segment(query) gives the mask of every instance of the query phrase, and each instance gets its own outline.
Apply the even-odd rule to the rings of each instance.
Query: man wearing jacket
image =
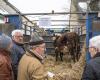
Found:
[[[16,80],[47,80],[47,73],[44,68],[43,64],[43,60],[45,56],[44,57],[45,45],[43,38],[41,37],[40,37],[36,32],[32,34],[31,39],[29,43],[30,47],[29,48],[26,52],[21,59],[19,63],[18,72],[18,79]]]
[[[21,30],[18,29],[14,30],[13,30],[11,34],[12,36],[13,46],[11,51],[12,55],[11,53],[12,63],[14,75],[15,80],[17,80],[17,75],[18,65],[20,60],[22,56],[25,52],[23,41],[23,32]]]
[[[89,51],[92,59],[88,62],[87,63],[85,66],[84,71],[82,76],[82,80],[100,80],[100,35],[96,36],[90,39],[89,42]]]

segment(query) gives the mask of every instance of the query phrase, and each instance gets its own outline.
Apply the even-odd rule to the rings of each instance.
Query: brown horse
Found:
[[[60,53],[60,58],[62,62],[63,60],[63,54],[62,49],[63,51],[63,45],[59,45],[58,40],[60,37],[60,35],[55,35],[54,37],[53,35],[53,40],[54,40],[53,44],[55,49],[55,55],[56,53],[55,57],[56,55],[56,62],[58,59],[58,57]]]
[[[62,59],[63,61],[62,57],[63,59],[63,54],[62,50],[64,49],[64,46],[67,46],[70,54],[72,58],[72,59],[74,62],[79,60],[80,52],[80,46],[79,35],[77,33],[73,32],[67,32],[65,33],[60,36],[56,36],[56,39],[54,41],[55,50],[56,56],[56,61],[58,57],[59,52],[60,54],[61,61]]]

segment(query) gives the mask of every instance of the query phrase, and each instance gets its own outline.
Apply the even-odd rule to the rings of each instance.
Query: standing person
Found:
[[[82,76],[82,80],[100,80],[100,35],[96,36],[90,39],[89,42],[89,51],[92,59],[88,62],[87,63],[85,66],[84,71]]]
[[[11,63],[12,63],[10,55],[10,53],[11,55],[10,50],[12,46],[12,42],[11,38],[3,34],[1,35],[0,36],[0,80],[14,80],[13,72]]]
[[[36,32],[32,34],[31,39],[29,43],[30,45],[29,50],[28,48],[25,54],[24,54],[19,63],[18,72],[18,79],[16,80],[47,80],[46,77],[47,79],[47,74],[45,70],[44,69],[43,62],[42,62],[44,58],[45,44],[43,39],[44,38],[40,37]]]
[[[22,56],[25,52],[23,41],[23,32],[21,30],[17,29],[15,30],[13,30],[11,34],[12,36],[13,45],[12,49],[11,53],[12,51],[11,59],[12,57],[12,63],[14,74],[15,80],[17,80],[17,72],[19,60],[20,60]]]

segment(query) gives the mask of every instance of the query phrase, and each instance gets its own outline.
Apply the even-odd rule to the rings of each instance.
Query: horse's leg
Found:
[[[73,62],[76,62],[76,57],[75,59],[76,55],[74,54],[76,54],[74,50],[74,48],[71,48],[69,52],[70,52],[71,58]]]
[[[70,52],[73,62],[76,62],[75,57],[75,52],[73,50]]]
[[[75,58],[75,54],[73,54],[72,57],[73,62],[76,62]]]
[[[76,58],[77,62],[79,59],[79,53],[77,51]]]
[[[55,50],[56,62],[58,59],[58,50],[56,48]]]
[[[74,54],[75,62],[78,60],[78,56],[76,47],[74,47],[73,50],[74,53],[72,54]]]
[[[79,58],[79,54],[77,46],[76,49],[75,54],[76,52],[75,56],[77,62]]]
[[[80,51],[78,49],[77,53],[76,58],[77,56],[77,61],[78,61],[81,55]]]
[[[60,52],[60,58],[62,62],[63,60],[63,52]]]
[[[81,46],[77,45],[76,53],[76,57],[77,61],[79,60],[80,56],[80,47]]]

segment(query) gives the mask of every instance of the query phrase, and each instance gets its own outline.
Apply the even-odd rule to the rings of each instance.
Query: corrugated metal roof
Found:
[[[3,1],[5,0],[0,0],[0,8],[1,10],[9,13],[10,14],[16,14],[16,11],[14,10],[8,5]]]
[[[87,0],[78,0],[78,2],[85,2],[89,0]]]

